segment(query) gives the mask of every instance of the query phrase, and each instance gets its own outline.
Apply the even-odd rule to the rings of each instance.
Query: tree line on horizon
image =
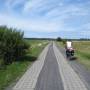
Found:
[[[29,40],[53,40],[54,41],[55,40],[60,41],[65,40],[78,41],[84,41],[82,40],[89,41],[90,39],[90,38],[77,38],[79,39],[71,38],[73,39],[59,37],[55,38],[28,38],[30,37],[24,39]]]

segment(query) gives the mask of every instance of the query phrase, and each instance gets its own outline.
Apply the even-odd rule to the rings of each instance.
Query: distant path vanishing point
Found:
[[[32,67],[27,70],[27,71],[17,83],[13,88],[13,90],[87,90],[86,86],[84,84],[77,74],[68,63],[67,61],[58,49],[58,48],[55,43],[50,43],[43,51],[38,59],[32,66]]]

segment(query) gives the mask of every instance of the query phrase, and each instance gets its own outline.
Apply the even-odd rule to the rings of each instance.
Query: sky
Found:
[[[7,27],[11,27],[16,28],[19,30],[24,31],[24,37],[28,37],[45,38],[54,38],[58,37],[67,38],[90,38],[90,0],[0,0],[0,25],[6,25]]]

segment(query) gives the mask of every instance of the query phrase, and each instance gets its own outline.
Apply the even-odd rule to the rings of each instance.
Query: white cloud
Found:
[[[87,23],[83,25],[83,28],[90,31],[90,23]]]
[[[7,11],[13,11],[13,8],[19,5],[20,4],[24,3],[26,1],[24,0],[6,0],[5,5]]]
[[[52,9],[57,8],[55,7],[60,6],[59,3],[60,5],[60,1],[58,0],[33,0],[31,1],[27,1],[24,6],[23,12],[24,14],[27,13],[33,12],[33,14],[38,14],[40,12],[46,11],[47,12],[51,10]]]
[[[42,2],[42,0],[36,0],[38,1],[34,0],[31,0],[27,1],[24,5],[24,7],[23,12],[26,13],[30,12],[32,9],[36,9],[41,6],[43,5]],[[44,2],[44,1],[43,0],[43,2]],[[38,10],[37,9],[37,11],[38,11]]]
[[[60,30],[58,29],[63,27],[61,25],[57,25],[57,23],[44,21],[35,20],[35,22],[33,18],[33,20],[29,19],[30,20],[26,19],[28,20],[24,19],[17,18],[10,16],[2,14],[4,15],[1,15],[0,13],[0,21],[3,21],[1,22],[0,23],[0,25],[6,25],[10,27],[19,28],[17,29],[27,30],[39,32],[55,32]]]
[[[81,31],[80,33],[80,37],[81,36],[84,38],[90,38],[90,31]]]
[[[70,6],[64,6],[63,10],[62,8],[61,10],[60,7],[55,8],[48,12],[47,11],[46,17],[54,19],[57,18],[58,20],[58,17],[60,21],[60,19],[63,20],[64,20],[68,18],[71,18],[71,16],[75,17],[76,16],[84,16],[89,14],[89,11],[84,9],[84,8],[73,5],[68,5]]]

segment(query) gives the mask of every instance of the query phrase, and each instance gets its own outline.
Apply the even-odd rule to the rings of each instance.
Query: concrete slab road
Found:
[[[35,90],[64,90],[62,80],[60,76],[58,65],[55,55],[53,49],[53,44],[51,44],[48,51],[44,64],[44,65],[39,76],[36,86]]]

